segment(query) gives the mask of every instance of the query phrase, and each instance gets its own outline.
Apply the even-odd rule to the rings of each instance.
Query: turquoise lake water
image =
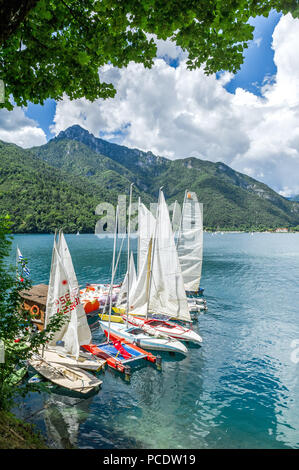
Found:
[[[85,448],[299,448],[299,234],[206,234],[204,236],[204,257],[202,281],[209,310],[201,316],[195,328],[203,338],[202,348],[190,347],[188,356],[180,360],[164,357],[162,373],[148,365],[133,372],[129,385],[121,377],[109,369],[101,376],[104,385],[97,395],[83,400],[58,394],[56,390],[49,394],[29,394],[18,413],[37,424],[53,447],[63,447],[72,445]],[[79,283],[109,281],[112,252],[112,239],[99,239],[93,235],[66,235]],[[14,241],[28,260],[34,283],[48,283],[53,235],[16,235]],[[120,264],[119,280],[125,270],[126,256],[124,252]],[[95,342],[101,340],[102,334],[98,330],[92,335]],[[12,263],[15,258],[15,249],[12,254]],[[136,240],[132,243],[136,250]]]

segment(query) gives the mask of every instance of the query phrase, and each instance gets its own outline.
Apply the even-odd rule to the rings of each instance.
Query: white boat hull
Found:
[[[126,324],[116,323],[110,323],[110,331],[115,334],[122,337],[143,349],[148,350],[146,349],[152,350],[174,352],[179,353],[187,355],[188,351],[185,345],[180,342],[181,341],[174,340],[168,337],[160,337],[150,336],[145,333],[133,334],[129,331],[135,329],[130,324],[127,329]],[[103,331],[108,331],[109,326],[109,322],[99,321],[100,324]]]
[[[197,305],[189,305],[189,311],[190,313],[199,312],[197,313],[203,312],[208,310],[209,309],[205,306]]]
[[[46,361],[54,364],[58,364],[67,366],[72,367],[77,367],[81,369],[88,370],[96,372],[102,369],[105,365],[106,361],[101,359],[96,358],[92,355],[87,353],[81,352],[78,359],[71,355],[66,353],[61,347],[52,347],[44,350],[44,352],[40,348],[39,353]]]
[[[200,345],[203,341],[200,335],[199,335],[194,331],[190,329],[184,327],[171,322],[165,322],[158,320],[149,320],[148,323],[146,319],[138,318],[129,315],[128,320],[129,323],[143,329],[147,332],[151,332],[149,331],[152,330],[175,339],[179,341],[183,341],[190,342]]]
[[[64,365],[49,362],[45,360],[40,356],[34,355],[28,362],[39,374],[56,385],[72,391],[78,393],[86,394],[92,391],[98,390],[102,383],[102,381],[96,378],[89,373],[81,369]]]

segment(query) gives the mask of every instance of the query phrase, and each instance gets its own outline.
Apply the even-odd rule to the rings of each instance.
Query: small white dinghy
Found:
[[[180,353],[187,356],[188,351],[185,345],[180,342],[169,337],[157,331],[151,330],[148,335],[143,329],[138,327],[130,325],[128,327],[123,323],[110,323],[110,331],[134,344],[139,347],[146,350],[153,350]],[[109,327],[109,322],[99,321],[100,325],[103,331],[108,331]]]
[[[207,311],[208,309],[208,308],[205,302],[197,302],[198,299],[196,299],[190,298],[192,299],[188,299],[188,306],[190,314],[194,312],[198,312],[199,313],[202,311]]]
[[[150,334],[151,331],[168,336],[175,339],[179,341],[190,342],[201,345],[202,341],[202,337],[193,330],[180,325],[173,322],[156,319],[147,319],[139,317],[128,315],[128,322],[132,325],[134,325],[142,329]]]
[[[98,379],[91,374],[77,367],[70,367],[66,365],[50,363],[40,356],[35,353],[30,360],[30,365],[42,376],[56,385],[78,393],[86,394],[92,391],[96,391],[100,388],[102,381]]]
[[[65,365],[71,367],[77,367],[81,369],[97,372],[105,368],[106,361],[96,357],[91,354],[86,352],[80,351],[78,358],[70,354],[62,347],[58,346],[54,348],[47,347],[44,351],[43,358],[48,362],[55,364]],[[38,352],[42,357],[42,349]]]

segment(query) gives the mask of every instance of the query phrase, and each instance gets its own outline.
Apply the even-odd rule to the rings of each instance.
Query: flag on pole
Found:
[[[28,277],[30,276],[30,271],[26,264],[24,259],[18,247],[17,248],[17,263],[20,263],[22,268],[22,274],[23,272],[25,276]]]

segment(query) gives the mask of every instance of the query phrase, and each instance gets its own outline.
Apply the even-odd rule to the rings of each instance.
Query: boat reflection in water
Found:
[[[93,399],[93,396],[81,399],[77,397],[65,395],[58,393],[50,393],[45,402],[45,407],[43,415],[47,435],[49,444],[52,447],[63,449],[78,448],[78,438],[80,425],[84,423],[90,414],[90,410],[89,409]]]

